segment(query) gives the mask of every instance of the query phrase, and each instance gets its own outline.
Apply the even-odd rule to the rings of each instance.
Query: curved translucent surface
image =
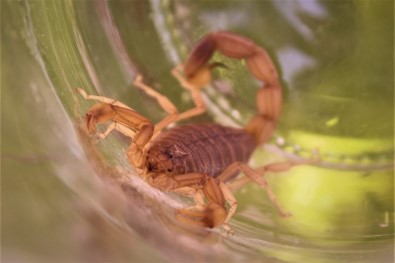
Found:
[[[8,262],[64,262],[102,261],[107,262],[183,262],[187,261],[274,262],[392,262],[394,209],[393,196],[393,62],[387,58],[393,56],[393,3],[389,1],[368,2],[298,1],[153,1],[4,1],[2,11],[2,211],[2,259]],[[170,98],[181,111],[191,107],[190,99],[170,75],[171,68],[184,60],[193,43],[207,32],[218,29],[228,29],[244,34],[268,49],[280,70],[285,97],[283,113],[273,140],[257,152],[252,161],[253,166],[287,159],[309,158],[313,149],[319,149],[322,159],[315,166],[300,166],[280,174],[267,174],[268,179],[282,204],[294,214],[287,220],[278,217],[261,189],[255,185],[250,185],[235,193],[239,203],[238,211],[230,223],[236,234],[230,238],[222,235],[219,230],[195,229],[174,220],[174,210],[191,202],[176,195],[162,193],[150,187],[135,175],[124,154],[129,140],[116,133],[99,142],[86,137],[80,127],[83,116],[93,102],[83,100],[74,90],[82,86],[87,92],[119,99],[155,122],[165,115],[154,101],[135,89],[132,84],[136,72],[142,73],[149,84]],[[243,64],[216,55],[213,59],[224,62],[230,69],[218,69],[214,84],[205,91],[208,114],[195,119],[199,121],[217,121],[227,125],[243,125],[254,112],[255,83]]]

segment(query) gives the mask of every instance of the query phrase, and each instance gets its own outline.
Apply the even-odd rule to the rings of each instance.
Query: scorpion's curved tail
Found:
[[[263,82],[263,87],[260,88],[256,96],[257,113],[247,124],[244,129],[254,137],[258,145],[263,143],[270,138],[275,129],[276,122],[280,114],[282,102],[282,94],[277,71],[271,59],[265,49],[255,44],[252,40],[234,33],[223,31],[218,31],[210,34],[204,37],[195,47],[191,53],[184,67],[186,78],[190,83],[200,87],[207,84],[211,81],[211,71],[217,64],[208,62],[216,50],[228,57],[238,59],[245,59],[248,67],[254,77]]]

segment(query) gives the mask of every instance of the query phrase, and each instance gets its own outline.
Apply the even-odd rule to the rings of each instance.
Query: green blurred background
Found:
[[[223,261],[276,262],[393,262],[394,201],[393,156],[394,138],[394,5],[392,0],[370,1],[286,1],[107,1],[3,0],[1,4],[1,174],[2,211],[1,224],[3,262],[146,262]],[[151,189],[132,175],[125,179],[118,167],[128,168],[124,154],[128,141],[116,134],[98,144],[84,137],[79,128],[83,115],[92,103],[81,99],[75,92],[75,88],[82,87],[88,92],[122,100],[156,123],[165,115],[156,103],[133,87],[132,82],[136,72],[142,73],[146,82],[170,98],[181,111],[191,107],[191,100],[170,75],[170,70],[185,59],[193,44],[206,33],[220,29],[227,29],[247,36],[266,48],[278,67],[283,84],[284,108],[275,136],[264,148],[258,150],[252,161],[253,166],[288,159],[310,158],[313,149],[319,149],[322,162],[313,166],[300,166],[284,173],[267,175],[280,201],[294,216],[289,220],[279,219],[262,190],[255,185],[250,185],[236,193],[239,203],[238,211],[231,224],[237,234],[232,239],[222,238],[219,230],[207,231],[180,225],[173,219],[174,208],[188,201],[173,195],[164,195]],[[204,91],[209,113],[189,121],[218,121],[225,125],[243,125],[254,113],[254,97],[258,86],[242,63],[216,55],[213,59],[224,62],[229,69],[218,69],[213,84]]]

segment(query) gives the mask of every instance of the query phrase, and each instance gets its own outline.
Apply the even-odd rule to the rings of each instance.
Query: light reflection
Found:
[[[278,55],[282,69],[282,73],[283,73],[282,77],[288,84],[291,89],[294,82],[294,78],[298,76],[298,74],[307,70],[313,68],[317,65],[316,60],[312,57],[293,47],[289,46],[279,51]]]
[[[276,7],[279,12],[283,14],[285,19],[288,20],[289,24],[295,28],[301,35],[305,37],[306,40],[310,41],[314,41],[314,37],[313,33],[309,27],[301,20],[300,13],[307,13],[315,17],[324,18],[328,16],[326,11],[317,0],[303,0],[289,1],[285,1],[273,1],[273,3]]]

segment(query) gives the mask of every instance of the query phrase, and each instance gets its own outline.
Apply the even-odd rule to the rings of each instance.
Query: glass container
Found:
[[[340,262],[393,262],[394,250],[394,80],[393,49],[394,45],[393,0],[374,1],[199,1],[163,0],[136,1],[8,0],[2,2],[1,32],[2,134],[1,154],[2,170],[2,260],[9,262],[105,262]],[[312,164],[297,165],[285,172],[265,174],[281,204],[294,215],[286,219],[279,217],[263,190],[253,183],[235,192],[239,206],[230,223],[235,232],[234,237],[227,237],[218,229],[200,229],[181,224],[173,216],[177,208],[188,205],[191,201],[174,194],[161,192],[147,185],[127,163],[125,152],[130,140],[115,132],[103,140],[87,137],[82,128],[84,114],[94,102],[85,100],[75,92],[80,86],[90,93],[120,100],[156,123],[166,115],[156,102],[132,85],[136,74],[142,74],[145,82],[170,99],[181,112],[194,106],[189,95],[170,74],[171,69],[184,61],[195,43],[206,34],[217,30],[229,30],[248,37],[268,51],[279,72],[284,96],[283,109],[274,136],[255,152],[250,163],[252,167],[288,160],[298,163],[317,158]],[[215,54],[213,60],[224,63],[227,67],[215,69],[214,80],[204,91],[207,113],[184,122],[215,122],[241,128],[255,113],[255,95],[259,85],[247,69],[245,63]]]

